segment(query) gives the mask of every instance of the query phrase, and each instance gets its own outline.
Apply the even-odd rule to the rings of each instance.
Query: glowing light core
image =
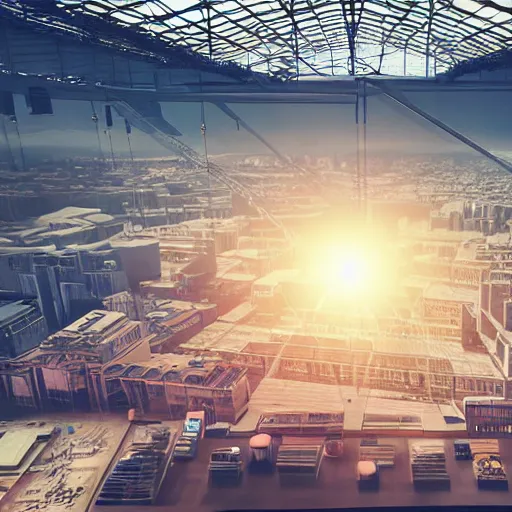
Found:
[[[372,303],[384,300],[391,295],[396,288],[397,272],[397,255],[390,240],[373,234],[373,236],[361,237],[352,237],[348,239],[334,242],[319,238],[301,247],[299,266],[304,269],[306,278],[320,284],[324,288],[326,298],[332,301],[342,300],[344,302]]]
[[[333,294],[343,294],[347,293],[352,296],[366,294],[371,291],[372,280],[376,278],[373,274],[374,266],[364,251],[360,249],[349,249],[337,247],[332,247],[329,253],[325,266],[320,263],[319,271],[321,268],[323,280],[327,286],[327,291]]]
[[[368,269],[365,261],[356,257],[355,255],[348,255],[342,258],[341,258],[336,268],[333,269],[333,278],[340,284],[352,288],[360,286],[366,281],[366,275],[369,269]]]

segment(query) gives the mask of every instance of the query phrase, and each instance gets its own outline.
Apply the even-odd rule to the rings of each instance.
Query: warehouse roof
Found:
[[[321,2],[302,0],[291,2],[248,0],[218,0],[206,4],[202,1],[172,2],[145,0],[134,2],[114,2],[107,0],[88,0],[76,1],[56,0],[65,20],[68,13],[89,15],[91,26],[106,21],[118,31],[123,28],[127,41],[143,35],[149,40],[154,38],[162,46],[191,50],[210,58],[246,65],[248,58],[251,69],[277,76],[289,78],[299,75],[317,75],[375,71],[386,73],[386,62],[391,67],[394,61],[389,55],[405,48],[418,59],[435,56],[437,70],[450,68],[453,64],[473,58],[491,57],[510,46],[512,14],[508,0],[485,2],[474,0],[437,1],[376,0],[369,2],[328,0]],[[403,58],[400,51],[400,67]]]

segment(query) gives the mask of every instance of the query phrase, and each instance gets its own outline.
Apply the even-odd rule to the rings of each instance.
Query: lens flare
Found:
[[[299,267],[303,269],[306,278],[319,284],[324,288],[326,297],[332,300],[340,299],[345,301],[364,302],[368,304],[389,297],[396,288],[397,271],[397,255],[392,252],[393,245],[383,237],[378,238],[374,235],[365,237],[361,236],[339,241],[335,243],[329,240],[320,240],[316,238],[314,242],[309,241],[301,247],[299,257]]]
[[[334,251],[326,265],[327,277],[327,283],[334,291],[344,289],[352,293],[361,291],[369,285],[369,275],[371,271],[371,267],[364,254],[352,251],[348,252],[341,250]]]

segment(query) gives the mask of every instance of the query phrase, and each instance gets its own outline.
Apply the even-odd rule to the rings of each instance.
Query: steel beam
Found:
[[[88,83],[71,83],[53,80],[35,75],[6,74],[0,74],[0,89],[25,96],[29,87],[43,87],[48,91],[52,99],[87,101],[107,101],[116,99],[137,102],[142,101],[175,102],[248,103],[270,104],[275,103],[304,104],[355,104],[356,88],[356,80],[352,78],[346,79],[337,78],[317,80],[306,80],[297,82],[266,85],[243,83],[193,83],[149,89],[112,86]],[[367,96],[383,94],[378,84],[389,85],[402,92],[483,92],[512,91],[512,82],[496,82],[462,81],[449,82],[431,79],[412,79],[396,77],[397,78],[367,78],[375,87],[368,88]]]
[[[369,84],[379,89],[388,97],[400,105],[421,117],[450,135],[495,163],[508,172],[512,174],[512,164],[500,158],[456,130],[452,128],[435,117],[421,109],[414,104],[399,91],[393,87],[387,82],[372,79],[368,79]]]
[[[322,184],[318,181],[315,173],[299,166],[292,162],[279,151],[261,135],[257,132],[224,103],[214,103],[222,112],[235,121],[264,145],[284,164],[295,169],[298,173],[312,177],[312,182],[322,188]]]
[[[162,132],[172,136],[181,136],[182,134],[177,128],[172,125],[166,120],[163,117],[160,105],[158,102],[143,101],[130,101],[124,102],[119,102],[114,105],[119,114],[127,119],[127,115],[124,114],[124,105],[129,104],[133,110],[139,113],[140,117],[150,121],[151,125],[157,127]]]
[[[264,145],[273,153],[277,156],[279,160],[287,164],[290,164],[284,155],[283,155],[272,145],[262,136],[257,132],[224,103],[217,102],[213,104],[229,117],[235,121],[238,125],[243,127],[246,131],[252,135]]]

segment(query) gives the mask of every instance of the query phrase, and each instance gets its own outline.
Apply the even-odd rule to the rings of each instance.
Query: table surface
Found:
[[[250,459],[249,438],[230,438],[226,439],[203,439],[200,443],[197,459],[186,462],[176,462],[167,475],[156,504],[144,509],[148,512],[167,512],[191,510],[208,512],[212,511],[253,509],[285,509],[351,507],[373,507],[443,505],[509,505],[512,501],[512,491],[486,491],[478,489],[473,473],[471,461],[455,461],[452,439],[444,440],[447,470],[451,480],[451,491],[418,492],[414,490],[410,477],[409,438],[380,438],[381,442],[396,445],[395,468],[385,468],[380,471],[380,491],[372,493],[359,491],[356,476],[360,439],[354,438],[346,439],[344,454],[340,459],[324,458],[318,480],[310,485],[282,485],[277,474],[254,474],[248,471],[246,463],[241,483],[237,487],[213,488],[208,484],[208,465],[210,452],[218,447],[240,446],[245,462]],[[500,440],[500,450],[509,481],[512,482],[512,440]],[[95,507],[91,510],[95,512],[113,512],[126,511],[127,507]]]

